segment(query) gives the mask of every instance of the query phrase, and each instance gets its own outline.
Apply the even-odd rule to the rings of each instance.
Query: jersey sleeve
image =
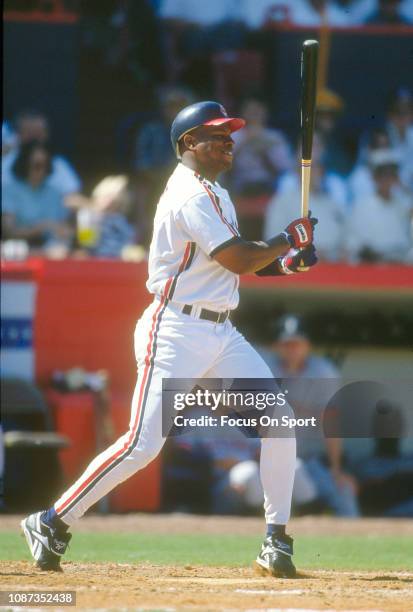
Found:
[[[200,248],[208,255],[212,257],[224,248],[241,240],[238,230],[225,216],[218,199],[215,201],[206,194],[201,194],[187,201],[178,213],[178,219],[183,229]]]

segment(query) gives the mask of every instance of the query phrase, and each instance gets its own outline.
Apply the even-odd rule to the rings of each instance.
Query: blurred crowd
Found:
[[[160,114],[144,123],[138,131],[134,148],[132,178],[125,175],[105,176],[86,196],[82,191],[82,181],[69,161],[52,150],[49,143],[50,128],[46,117],[35,111],[23,111],[16,117],[13,131],[7,124],[3,125],[2,189],[2,224],[3,256],[12,258],[11,247],[17,242],[25,242],[28,251],[56,257],[143,257],[148,244],[154,208],[175,161],[169,138],[169,126],[176,112],[195,98],[185,89],[169,88],[161,95]],[[413,263],[412,222],[413,200],[413,96],[408,90],[399,90],[390,103],[386,122],[383,126],[361,136],[357,158],[352,166],[334,128],[343,103],[334,93],[323,91],[320,96],[314,137],[311,188],[311,207],[318,220],[316,243],[321,261],[371,262],[380,261]],[[235,151],[233,169],[221,179],[237,204],[241,234],[246,239],[254,240],[271,237],[287,226],[293,216],[299,216],[301,191],[300,164],[300,146],[293,146],[282,131],[269,125],[267,105],[263,99],[253,96],[245,99],[240,107],[240,114],[247,119],[247,127],[234,135]]]
[[[173,118],[181,108],[203,97],[216,98],[218,91],[201,92],[192,87],[191,74],[212,60],[217,52],[230,49],[242,49],[253,32],[261,31],[274,22],[310,27],[326,24],[339,27],[413,26],[413,2],[409,0],[295,0],[289,3],[278,0],[211,0],[196,11],[191,0],[142,0],[134,3],[109,1],[100,4],[71,1],[58,4],[67,10],[79,12],[89,33],[88,44],[97,44],[96,24],[100,19],[113,30],[127,28],[130,69],[140,73],[151,71],[157,102],[149,111],[136,113],[124,136],[132,142],[112,175],[103,174],[86,189],[84,177],[54,146],[53,129],[44,113],[35,109],[16,109],[15,117],[7,117],[2,126],[2,256],[11,259],[37,254],[53,257],[103,257],[139,260],[145,257],[150,242],[152,221],[156,203],[176,162],[170,143],[169,130]],[[350,151],[341,125],[347,103],[336,93],[324,87],[318,90],[311,187],[311,210],[319,220],[316,233],[316,243],[321,261],[413,263],[413,92],[402,84],[388,101],[386,119],[371,130],[361,131],[355,151]],[[241,235],[248,240],[265,239],[281,231],[300,210],[300,144],[292,141],[281,125],[272,125],[268,98],[255,87],[232,102],[231,112],[237,112],[247,120],[247,127],[235,134],[235,153],[232,171],[221,179],[237,206]],[[30,10],[48,3],[8,1],[5,10]],[[152,37],[153,52],[162,54],[162,62],[148,56],[147,33]],[[112,49],[110,62],[119,61],[119,48],[105,43],[108,52]],[[145,33],[138,18],[141,13],[153,27]]]

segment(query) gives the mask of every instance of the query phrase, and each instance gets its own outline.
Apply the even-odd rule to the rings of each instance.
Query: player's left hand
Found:
[[[281,271],[285,274],[291,274],[299,272],[304,272],[317,263],[318,259],[314,245],[311,244],[302,250],[292,249],[283,257],[279,258],[279,264]]]

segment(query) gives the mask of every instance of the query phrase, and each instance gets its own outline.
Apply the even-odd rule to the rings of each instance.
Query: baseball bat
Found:
[[[304,217],[308,216],[312,156],[312,149],[315,115],[317,72],[317,64],[319,43],[315,40],[305,40],[302,47],[301,62],[301,142],[302,146],[301,173],[302,178],[301,193],[301,216]]]

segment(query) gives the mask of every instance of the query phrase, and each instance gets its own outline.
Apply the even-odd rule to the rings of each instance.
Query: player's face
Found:
[[[204,126],[198,129],[195,135],[196,141],[195,150],[196,158],[200,168],[204,169],[205,173],[216,175],[231,168],[233,157],[233,148],[234,142],[231,136],[230,127],[225,126]]]

